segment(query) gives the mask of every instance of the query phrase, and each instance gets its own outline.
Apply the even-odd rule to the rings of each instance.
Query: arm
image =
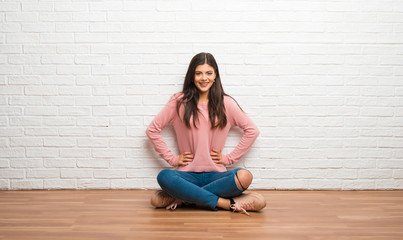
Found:
[[[260,132],[257,127],[253,122],[246,114],[246,113],[242,111],[238,105],[232,98],[228,98],[225,105],[226,109],[227,117],[231,125],[240,127],[244,133],[240,141],[234,150],[230,153],[222,156],[222,160],[224,165],[230,165],[240,160],[243,155],[248,151],[258,136]]]
[[[175,95],[157,115],[150,124],[145,132],[153,145],[156,152],[172,166],[178,166],[178,159],[168,148],[166,144],[162,138],[161,133],[162,129],[169,123],[171,123],[174,119],[176,114],[176,105],[177,95]]]

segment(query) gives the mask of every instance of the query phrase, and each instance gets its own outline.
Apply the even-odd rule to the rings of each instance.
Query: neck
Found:
[[[208,93],[202,93],[200,94],[199,92],[199,103],[204,103],[208,102]]]

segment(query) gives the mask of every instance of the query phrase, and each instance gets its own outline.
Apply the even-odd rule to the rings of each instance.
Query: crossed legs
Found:
[[[197,205],[206,206],[212,209],[217,207],[225,209],[230,209],[230,202],[229,198],[235,197],[240,195],[248,188],[252,181],[252,175],[247,169],[236,169],[220,173],[215,172],[205,173],[180,172],[174,170],[166,169],[160,172],[157,178],[159,184],[164,191],[174,198],[186,202],[193,203]]]

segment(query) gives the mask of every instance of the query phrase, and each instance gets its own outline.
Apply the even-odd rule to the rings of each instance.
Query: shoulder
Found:
[[[239,105],[234,98],[228,95],[225,95],[223,101],[224,99],[224,104],[226,109],[230,111],[235,110],[241,109]]]
[[[172,96],[170,100],[172,101],[173,100],[177,101],[183,98],[184,94],[181,92],[177,92],[179,93],[176,93]]]
[[[169,99],[168,105],[176,105],[176,104],[179,100],[183,98],[183,93],[179,92],[171,96],[170,101]]]

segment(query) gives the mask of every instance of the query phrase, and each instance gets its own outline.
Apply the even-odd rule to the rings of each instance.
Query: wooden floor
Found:
[[[174,211],[152,208],[148,202],[153,191],[139,190],[64,190],[62,191],[0,191],[0,239],[109,239],[256,239],[336,239],[349,240],[354,239],[399,240],[403,239],[403,191],[258,191],[266,197],[268,205],[261,213],[251,213],[250,217],[242,214],[225,211],[213,211],[191,208],[179,208]]]

